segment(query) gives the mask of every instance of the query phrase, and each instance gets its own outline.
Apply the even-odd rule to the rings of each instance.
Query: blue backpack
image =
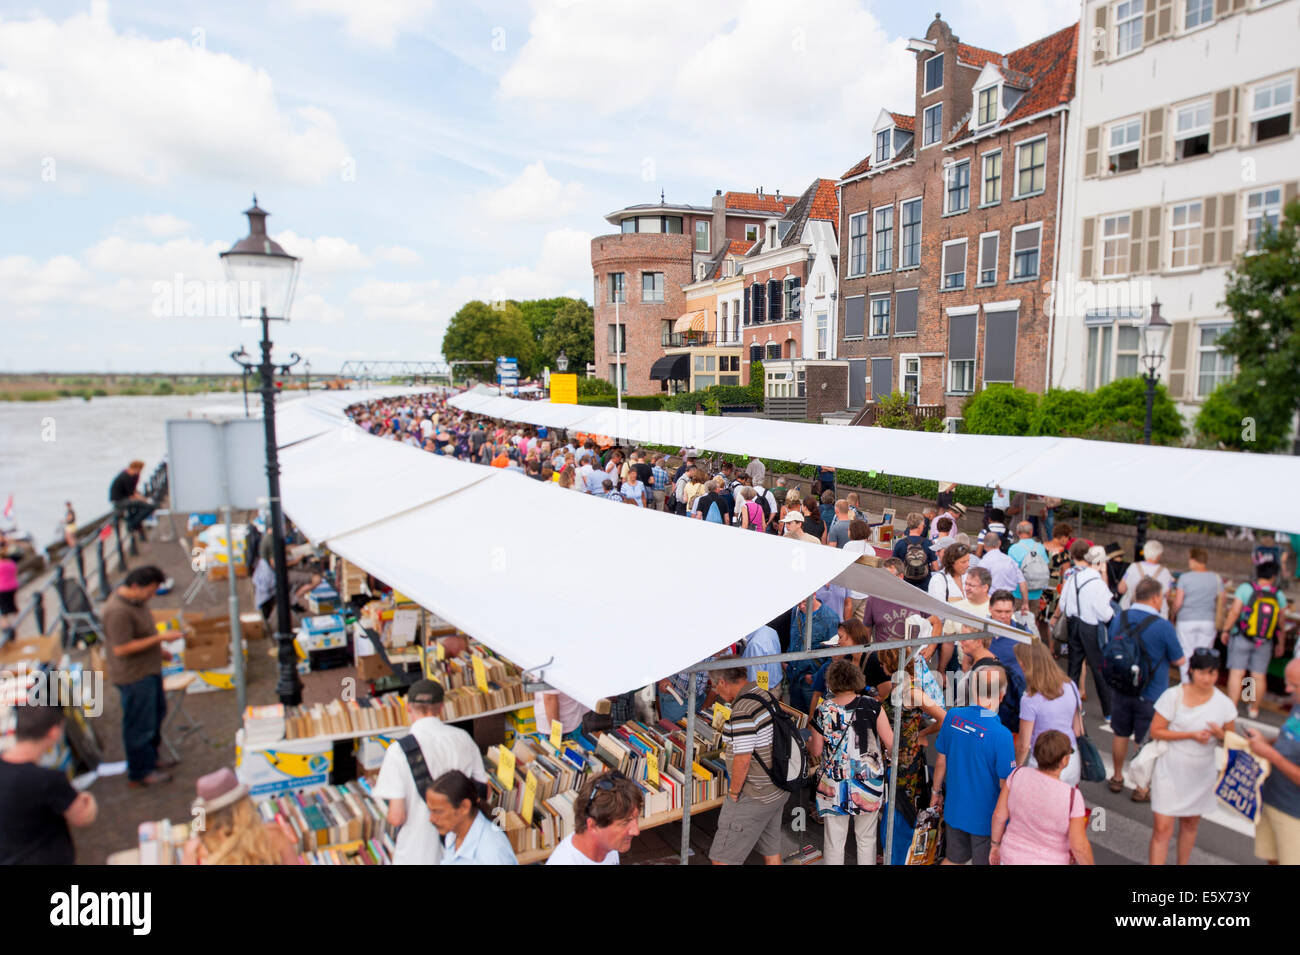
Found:
[[[723,523],[721,512],[716,501],[710,503],[705,519],[706,521],[719,524]]]
[[[1153,613],[1142,615],[1146,618],[1136,625],[1130,623],[1127,610],[1121,612],[1120,627],[1117,633],[1109,639],[1102,651],[1102,677],[1108,686],[1124,696],[1139,697],[1152,678],[1152,665],[1141,639],[1142,633],[1159,618]]]

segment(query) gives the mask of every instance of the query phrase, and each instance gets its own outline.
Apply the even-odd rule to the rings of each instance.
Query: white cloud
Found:
[[[279,104],[269,75],[229,55],[214,53],[178,38],[157,41],[133,34],[117,32],[109,21],[106,4],[95,3],[89,14],[76,14],[58,23],[40,15],[27,20],[0,19],[0,129],[4,129],[5,147],[0,153],[0,174],[6,174],[7,188],[50,181],[63,185],[91,171],[138,183],[161,184],[181,177],[316,185],[337,174],[347,152],[331,115],[315,107],[286,110]]]
[[[325,236],[314,238],[298,236],[295,232],[286,230],[271,237],[289,253],[302,259],[302,273],[332,273],[358,270],[372,267],[371,259],[354,243],[342,238]]]
[[[116,223],[113,228],[118,231],[142,232],[151,236],[163,238],[185,234],[193,228],[191,223],[170,213],[138,215]]]
[[[553,220],[568,214],[576,208],[583,195],[583,187],[577,182],[562,183],[548,173],[543,162],[539,161],[525,167],[517,178],[498,189],[487,192],[482,197],[483,210],[492,218],[510,221],[532,221]]]
[[[1026,3],[1021,0],[960,0],[960,22],[969,25],[970,30],[953,30],[959,34],[963,42],[1006,53],[1049,35],[1080,19],[1080,5],[1077,0],[1037,0],[1033,3]],[[951,24],[955,22],[954,18],[947,21]]]
[[[359,41],[387,48],[393,46],[398,34],[418,27],[425,22],[435,6],[434,0],[337,0],[293,0],[293,8],[299,13],[343,18],[348,34]]]
[[[400,246],[379,246],[373,252],[373,257],[378,260],[405,266],[419,265],[422,261],[421,254],[411,249]]]

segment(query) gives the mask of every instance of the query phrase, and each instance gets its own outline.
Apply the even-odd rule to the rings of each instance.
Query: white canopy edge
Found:
[[[750,633],[833,579],[918,611],[1023,640],[1024,634],[941,602],[881,570],[854,564],[855,556],[836,549],[714,525],[579,494],[504,471],[434,455],[362,432],[341,415],[346,404],[391,394],[354,394],[348,403],[316,401],[312,413],[336,423],[326,431],[297,442],[282,453],[282,494],[285,512],[308,535],[526,669],[540,669],[544,681],[591,707],[601,698],[644,686],[693,664]],[[683,555],[685,573],[648,575],[644,563],[655,555]],[[744,568],[742,590],[734,586],[733,568]]]
[[[598,433],[625,440],[676,447],[692,447],[857,470],[1002,488],[1185,518],[1300,533],[1300,505],[1287,489],[1300,487],[1300,457],[1137,445],[1066,438],[940,434],[876,428],[849,428],[741,417],[715,417],[588,407],[588,414],[574,413],[577,406],[462,393],[449,401],[456,408],[497,418]]]

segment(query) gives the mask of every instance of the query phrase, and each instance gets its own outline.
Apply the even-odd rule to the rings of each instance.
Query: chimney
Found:
[[[723,194],[722,193],[721,189],[716,189],[715,192],[715,196],[720,196]]]
[[[775,199],[779,202],[781,197],[779,187],[775,192]]]

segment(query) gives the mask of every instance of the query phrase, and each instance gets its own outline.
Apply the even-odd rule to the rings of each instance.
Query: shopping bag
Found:
[[[1241,816],[1251,823],[1256,822],[1260,803],[1260,787],[1272,768],[1268,761],[1257,758],[1250,749],[1248,740],[1233,732],[1226,732],[1224,739],[1224,761],[1215,788],[1215,793],[1224,808]]]
[[[921,811],[918,816],[906,865],[935,865],[942,859],[942,813],[938,807],[930,807]]]
[[[1076,743],[1079,752],[1081,767],[1081,781],[1090,782],[1101,782],[1107,778],[1107,772],[1100,753],[1096,746],[1086,734],[1076,737]]]
[[[1148,740],[1134,757],[1129,765],[1127,775],[1137,789],[1144,790],[1150,787],[1156,761],[1167,752],[1168,744],[1165,740]]]

